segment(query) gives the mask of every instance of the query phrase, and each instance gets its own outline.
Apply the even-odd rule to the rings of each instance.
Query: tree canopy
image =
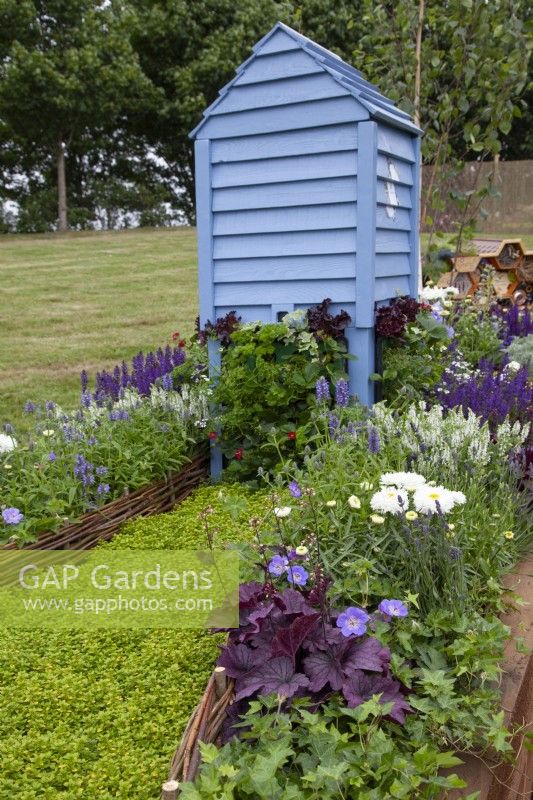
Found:
[[[147,224],[155,225],[194,220],[193,149],[187,134],[256,42],[279,18],[353,63],[406,111],[418,113],[425,132],[424,159],[436,169],[434,186],[425,201],[428,209],[436,202],[439,172],[468,158],[488,158],[500,153],[531,158],[530,120],[521,100],[527,91],[530,48],[526,0],[360,0],[356,4],[342,0],[194,0],[4,0],[0,0],[0,180],[4,228],[26,231]],[[7,201],[17,202],[17,214],[13,214]]]

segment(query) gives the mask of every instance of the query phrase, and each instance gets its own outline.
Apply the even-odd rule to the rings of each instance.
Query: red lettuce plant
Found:
[[[394,338],[401,338],[410,322],[414,322],[420,312],[432,310],[426,303],[419,303],[416,299],[405,296],[395,299],[387,306],[379,307],[376,311],[376,332],[383,337]]]
[[[309,331],[313,333],[317,339],[324,338],[330,336],[336,339],[341,338],[345,329],[351,322],[351,317],[344,309],[337,315],[332,314],[327,310],[332,302],[330,298],[325,298],[322,302],[308,309],[307,314],[307,320]]]
[[[230,311],[223,317],[217,318],[216,322],[207,321],[204,329],[200,329],[200,321],[198,316],[195,323],[196,333],[199,343],[204,345],[209,338],[218,338],[223,345],[228,345],[231,339],[231,334],[240,327],[241,317],[236,314],[236,311]]]

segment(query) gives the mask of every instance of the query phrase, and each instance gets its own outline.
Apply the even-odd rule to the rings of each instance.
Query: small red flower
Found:
[[[186,344],[186,340],[182,339],[180,341],[179,339],[178,346],[180,348],[184,348]]]
[[[236,460],[242,460],[244,454],[244,450],[241,448],[240,448],[236,450],[234,456]]]
[[[178,332],[174,332],[171,337],[173,341],[180,339],[180,333]]]
[[[287,434],[287,436],[288,440],[292,441],[296,440],[296,432],[294,431],[289,431]]]
[[[213,431],[208,434],[208,438],[212,441],[214,441],[218,438],[218,434],[214,431]]]

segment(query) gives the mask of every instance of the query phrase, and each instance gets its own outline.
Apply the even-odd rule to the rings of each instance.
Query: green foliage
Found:
[[[446,417],[414,407],[402,415],[378,408],[370,422],[379,432],[380,452],[369,454],[365,428],[354,434],[343,433],[342,422],[333,435],[319,433],[312,443],[315,452],[307,455],[301,468],[288,461],[273,484],[275,492],[293,477],[305,492],[303,498],[295,500],[278,496],[274,505],[291,505],[291,515],[282,521],[285,541],[296,547],[314,535],[320,536],[320,554],[326,571],[338,582],[340,595],[353,599],[364,589],[363,604],[374,606],[383,598],[416,595],[423,614],[442,608],[459,613],[483,604],[488,581],[496,581],[517,559],[517,555],[531,544],[532,534],[526,512],[508,468],[504,466],[508,454],[524,437],[500,433],[500,444],[494,442],[486,425],[481,427],[475,416],[465,420],[461,412],[452,412]],[[420,514],[410,521],[404,514],[380,513],[376,517],[371,502],[384,472],[412,469],[439,486],[464,493],[467,501],[442,516]],[[271,545],[277,538],[274,524],[266,541]],[[359,501],[354,508],[349,501],[353,494]],[[361,559],[367,559],[370,565],[361,567]]]
[[[170,630],[79,632],[22,631],[0,629],[0,703],[2,710],[0,717],[0,797],[27,800],[100,800],[113,797],[141,800],[157,796],[178,736],[205,687],[222,637],[194,630]],[[209,504],[215,509],[211,519],[218,529],[217,546],[249,538],[248,517],[263,513],[264,498],[233,486],[224,489],[224,502],[217,487],[199,489],[170,514],[133,521],[103,549],[194,549],[206,547],[204,532],[199,528],[198,515]],[[239,499],[241,512],[232,516],[227,508],[233,498]]]
[[[393,406],[401,406],[425,396],[426,392],[439,381],[449,360],[448,346],[450,341],[445,325],[423,311],[417,315],[415,322],[409,323],[401,339],[389,338],[383,339],[383,372],[374,378],[382,381],[384,398]]]
[[[440,610],[420,620],[416,611],[417,596],[410,596],[410,619],[395,620],[395,625],[377,623],[376,634],[393,652],[391,667],[393,674],[412,690],[408,698],[415,711],[401,727],[386,721],[387,707],[373,699],[354,709],[348,709],[334,697],[317,712],[309,713],[303,701],[298,700],[282,714],[275,697],[254,702],[243,719],[241,739],[232,741],[219,752],[212,746],[202,748],[204,765],[194,787],[189,784],[184,787],[184,797],[193,800],[221,797],[241,798],[254,793],[259,797],[337,797],[356,787],[358,798],[413,797],[439,797],[443,789],[462,786],[454,776],[441,776],[441,770],[459,764],[453,752],[474,749],[485,758],[507,758],[512,752],[509,734],[503,723],[503,712],[499,712],[499,695],[493,684],[499,679],[504,646],[509,630],[495,617],[484,618],[477,613],[454,617]],[[499,588],[491,586],[493,598],[500,595]]]
[[[54,197],[56,144],[61,131],[66,145],[70,217],[72,227],[125,226],[137,223],[167,225],[176,219],[194,221],[193,149],[188,134],[252,47],[278,19],[346,58],[410,113],[414,113],[415,43],[419,4],[413,0],[374,3],[366,0],[355,10],[350,0],[241,0],[196,0],[192,3],[169,0],[116,0],[103,4],[94,0],[0,0],[0,62],[6,74],[5,100],[0,103],[0,169],[3,194],[20,202],[21,220],[9,220],[10,229],[37,231],[53,229],[57,217]],[[424,205],[431,229],[465,158],[492,157],[505,137],[506,150],[517,157],[527,157],[529,119],[525,94],[529,53],[525,25],[529,8],[523,0],[499,0],[494,4],[457,0],[445,6],[433,0],[426,3],[422,48],[421,124],[426,132],[423,142],[425,162],[434,166]],[[454,199],[465,222],[473,216],[481,198],[475,191],[458,193]],[[16,177],[21,173],[26,179],[23,187]]]
[[[243,741],[233,741],[218,752],[214,746],[203,746],[202,751],[204,766],[195,785],[187,784],[183,787],[184,800],[214,800],[218,798],[274,797],[286,800],[349,797],[356,796],[361,800],[375,800],[386,797],[399,798],[437,798],[445,788],[462,788],[465,784],[456,775],[438,776],[439,770],[456,766],[462,762],[450,752],[441,752],[429,743],[420,744],[399,735],[396,726],[382,721],[387,708],[372,699],[355,709],[344,708],[334,700],[320,713],[310,713],[304,702],[296,701],[289,712],[277,713],[275,701],[253,702],[243,721]]]
[[[533,334],[521,338],[517,337],[505,350],[511,361],[515,361],[524,366],[527,366],[531,377],[533,378]]]
[[[206,400],[202,385],[198,389],[189,391],[186,395],[153,387],[151,397],[140,397],[134,390],[127,390],[121,401],[100,406],[93,402],[68,415],[52,402],[47,411],[38,408],[35,413],[33,430],[10,452],[0,454],[0,488],[3,503],[18,508],[25,518],[20,524],[0,527],[0,543],[13,537],[19,544],[34,540],[40,531],[54,530],[73,519],[120,496],[126,490],[134,490],[177,471],[187,462],[197,443],[204,438],[204,431],[193,423],[206,417]]]
[[[301,698],[288,707],[276,696],[255,700],[240,721],[241,735],[219,750],[213,746],[202,747],[203,765],[196,783],[183,786],[185,800],[214,800],[218,798],[326,798],[353,795],[368,800],[398,797],[439,798],[447,788],[465,788],[458,777],[441,772],[460,763],[453,753],[474,750],[484,759],[501,761],[513,757],[497,687],[508,629],[498,618],[507,603],[498,578],[516,559],[516,552],[500,528],[507,523],[525,531],[528,523],[511,509],[518,499],[505,474],[495,474],[501,462],[498,446],[485,437],[486,453],[477,421],[457,419],[439,431],[434,412],[430,412],[436,439],[442,446],[456,440],[456,449],[450,458],[424,457],[427,477],[455,476],[455,485],[467,494],[467,503],[455,514],[438,519],[412,520],[420,537],[430,537],[430,526],[437,521],[442,548],[426,572],[427,586],[416,582],[425,568],[415,544],[404,550],[392,532],[399,521],[391,513],[374,522],[369,502],[384,469],[404,465],[406,452],[414,448],[406,433],[418,429],[421,445],[428,432],[416,417],[404,414],[405,430],[398,429],[401,423],[380,413],[372,421],[380,432],[380,452],[369,454],[363,428],[350,438],[341,418],[333,438],[326,436],[315,454],[309,455],[301,473],[286,465],[291,478],[297,478],[302,494],[289,500],[282,492],[285,474],[279,474],[269,499],[274,506],[290,502],[291,512],[279,519],[268,516],[256,524],[255,551],[263,552],[281,541],[290,547],[320,541],[320,556],[327,574],[332,575],[331,608],[356,605],[371,610],[381,596],[400,597],[409,607],[409,616],[389,624],[375,619],[373,633],[391,651],[391,673],[409,689],[408,701],[414,710],[402,727],[391,723],[378,695],[354,709],[346,709],[334,694],[325,705],[311,710]],[[449,546],[462,547],[466,570],[451,576],[451,582],[467,600],[463,604],[451,601],[442,593],[441,570],[450,567]],[[249,578],[257,572],[258,552],[251,553]],[[474,421],[478,431],[478,447],[472,447]],[[502,430],[500,446],[511,447]],[[503,518],[501,510],[513,515]]]
[[[193,549],[206,546],[205,532],[199,522],[199,513],[208,506],[213,507],[214,512],[210,517],[210,525],[217,530],[215,546],[222,547],[251,539],[252,531],[248,524],[249,519],[255,516],[261,516],[267,511],[268,503],[264,492],[253,492],[237,485],[226,485],[222,488],[214,486],[203,487],[197,490],[171,513],[147,518],[140,518],[125,525],[120,534],[104,546],[114,549]]]
[[[400,0],[394,3],[365,1],[357,16],[357,26],[363,21],[363,32],[354,51],[354,58],[369,80],[374,81],[384,93],[412,115],[418,109],[425,135],[422,141],[424,163],[430,165],[422,197],[422,221],[433,233],[437,227],[437,217],[451,201],[456,210],[456,230],[460,237],[478,213],[483,199],[491,191],[488,184],[481,185],[476,177],[465,191],[460,191],[456,181],[465,161],[490,159],[499,152],[516,116],[520,114],[519,98],[527,86],[531,39],[525,30],[526,5],[516,0],[497,0],[489,4],[481,0],[453,0],[445,4],[434,0],[425,3],[422,32],[420,96],[415,97],[417,60],[415,42],[419,19],[420,3],[416,0]]]
[[[498,336],[497,327],[488,315],[484,314],[468,303],[463,303],[453,320],[453,325],[456,335],[458,347],[461,354],[471,367],[477,367],[481,359],[487,359],[497,364],[501,359],[501,342]]]
[[[223,353],[221,373],[214,390],[213,402],[221,407],[221,444],[223,452],[230,461],[226,474],[228,478],[239,477],[255,478],[258,468],[271,469],[278,463],[281,453],[293,453],[296,439],[287,437],[289,433],[296,433],[309,421],[314,401],[315,383],[322,374],[335,381],[344,376],[346,349],[344,344],[328,336],[318,340],[307,329],[295,330],[282,323],[260,325],[248,325],[233,333],[230,346]],[[274,441],[271,435],[275,429],[279,441]]]

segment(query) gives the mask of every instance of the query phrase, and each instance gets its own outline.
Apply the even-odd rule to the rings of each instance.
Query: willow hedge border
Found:
[[[190,461],[178,472],[168,474],[164,479],[131,491],[127,490],[118,498],[66,525],[55,532],[46,531],[40,534],[35,542],[24,545],[21,549],[55,550],[60,549],[73,549],[82,550],[94,548],[99,542],[111,540],[125,522],[137,517],[144,517],[170,511],[178,503],[183,500],[209,476],[209,450],[205,448],[195,452]],[[15,543],[10,543],[1,547],[4,551],[19,549]]]

